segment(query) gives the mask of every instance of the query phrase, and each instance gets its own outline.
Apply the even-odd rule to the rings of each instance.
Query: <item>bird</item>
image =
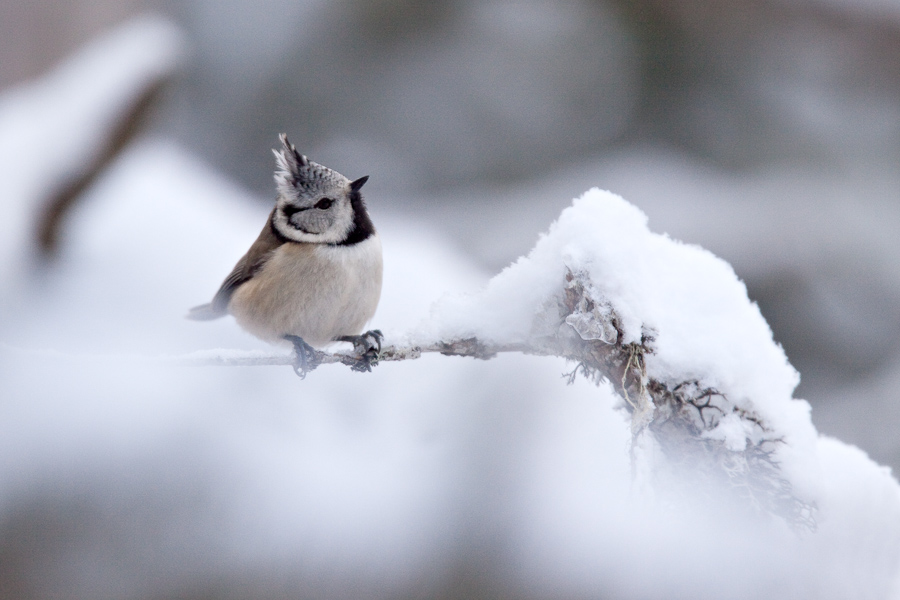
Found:
[[[369,371],[377,363],[383,337],[378,329],[361,333],[376,311],[381,295],[383,272],[382,245],[360,192],[368,176],[352,181],[334,170],[309,160],[282,133],[279,137],[282,146],[273,152],[276,159],[275,179],[277,194],[275,205],[258,237],[224,281],[211,302],[189,309],[188,318],[199,321],[216,319],[231,313],[242,328],[269,343],[292,343],[295,354],[294,370],[302,378],[316,366],[316,350],[333,342],[351,342],[361,358],[351,367],[358,371]]]

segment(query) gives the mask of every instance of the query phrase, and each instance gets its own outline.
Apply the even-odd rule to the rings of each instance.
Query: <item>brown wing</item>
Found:
[[[238,262],[223,283],[211,302],[191,309],[187,317],[194,320],[212,320],[228,314],[228,305],[232,295],[238,287],[253,277],[269,259],[271,253],[287,241],[275,234],[271,226],[272,215],[271,213],[269,219],[256,240],[245,255]]]

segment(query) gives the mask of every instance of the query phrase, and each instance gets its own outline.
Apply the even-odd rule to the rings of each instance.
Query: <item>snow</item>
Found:
[[[560,293],[565,271],[587,272],[595,287],[598,303],[610,302],[624,332],[624,343],[639,343],[644,332],[652,332],[654,352],[647,357],[648,376],[672,386],[693,380],[724,393],[737,407],[760,417],[793,451],[793,459],[783,456],[785,469],[792,470],[798,484],[806,483],[807,464],[798,457],[811,453],[816,434],[810,420],[808,403],[791,399],[800,377],[790,365],[755,304],[747,298],[746,288],[727,263],[699,247],[681,243],[649,230],[646,215],[617,195],[594,188],[567,207],[530,253],[492,279],[482,293],[443,299],[419,336],[456,340],[476,335],[498,343],[529,341],[540,313],[551,311],[546,320],[553,320],[557,307],[551,300]],[[726,418],[712,435],[732,448],[744,448],[749,431]]]
[[[366,196],[385,246],[385,292],[373,323],[392,340],[473,333],[494,340],[525,339],[567,266],[588,271],[596,289],[621,316],[630,340],[652,327],[657,341],[647,366],[654,378],[702,377],[738,403],[759,411],[791,444],[781,460],[792,481],[818,505],[816,532],[795,532],[777,517],[756,514],[715,489],[678,489],[677,480],[644,493],[633,483],[628,420],[611,388],[581,380],[568,387],[559,376],[573,367],[553,358],[506,354],[488,362],[440,356],[380,365],[368,375],[326,365],[300,381],[289,367],[184,367],[146,356],[235,357],[275,352],[227,320],[199,324],[182,318],[189,307],[207,300],[259,231],[268,206],[165,139],[148,139],[127,150],[87,194],[71,217],[59,264],[16,290],[14,313],[0,323],[0,535],[25,597],[130,598],[199,595],[350,597],[438,596],[468,586],[508,596],[659,598],[897,598],[900,555],[900,488],[890,473],[847,444],[815,434],[805,403],[790,397],[797,378],[730,266],[708,252],[651,232],[644,214],[614,194],[593,189],[564,211],[530,253],[490,280],[429,226],[383,210],[377,196]],[[22,189],[37,189],[45,171],[24,151],[0,163],[0,182],[19,177]],[[744,423],[724,418],[712,435],[738,451],[745,441]],[[27,148],[31,133],[0,119],[2,146]],[[90,124],[88,118],[59,123],[58,138],[67,139]],[[31,196],[3,195],[3,211],[19,211]],[[62,105],[81,90],[52,87],[53,99]],[[11,265],[20,249],[9,246],[1,257]]]

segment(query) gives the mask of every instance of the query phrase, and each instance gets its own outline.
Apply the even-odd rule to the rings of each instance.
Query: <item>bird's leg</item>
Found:
[[[351,365],[352,370],[360,372],[370,372],[373,366],[377,366],[382,347],[383,333],[379,330],[370,330],[360,335],[354,336],[338,336],[334,341],[341,341],[353,343],[354,351],[360,356],[356,363]]]
[[[292,335],[284,335],[284,339],[292,343],[294,350],[295,358],[292,366],[296,374],[302,379],[310,372],[319,366],[320,362],[317,356],[316,350],[303,340],[301,337]]]

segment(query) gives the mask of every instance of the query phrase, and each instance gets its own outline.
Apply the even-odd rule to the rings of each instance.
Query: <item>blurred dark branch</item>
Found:
[[[58,186],[56,192],[46,199],[38,221],[35,233],[41,254],[46,259],[52,259],[58,251],[62,228],[66,216],[84,193],[122,152],[144,129],[148,121],[148,117],[169,81],[169,77],[161,77],[147,82],[127,106],[123,108],[118,118],[95,157],[78,173]]]

